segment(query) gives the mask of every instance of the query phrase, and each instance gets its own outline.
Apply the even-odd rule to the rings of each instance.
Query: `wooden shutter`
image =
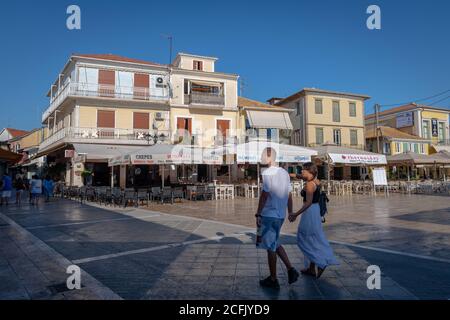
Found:
[[[136,129],[149,129],[149,113],[144,113],[134,112],[133,115],[133,128]]]
[[[227,133],[230,127],[230,121],[228,120],[217,120],[217,130],[221,132],[221,133],[224,138],[227,137]]]
[[[114,128],[115,126],[115,112],[113,111],[98,110],[97,113],[97,127],[100,128]]]
[[[203,71],[203,61],[198,61],[198,69],[199,71]]]
[[[112,97],[114,97],[115,91],[115,71],[111,70],[99,70],[99,76],[98,80],[99,86],[99,92],[101,96]]]
[[[148,74],[143,74],[135,73],[134,76],[134,97],[137,99],[147,99],[149,96],[149,87],[150,83],[149,76]]]

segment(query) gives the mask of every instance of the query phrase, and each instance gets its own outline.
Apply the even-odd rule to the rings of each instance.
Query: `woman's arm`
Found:
[[[297,216],[298,216],[308,209],[312,204],[314,192],[315,192],[316,186],[314,182],[308,182],[305,187],[306,196],[306,200],[303,204],[302,208],[294,214]]]

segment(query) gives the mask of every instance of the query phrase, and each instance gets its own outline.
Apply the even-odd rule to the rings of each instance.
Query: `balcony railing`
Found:
[[[54,112],[63,101],[69,96],[80,97],[96,97],[147,101],[165,101],[169,99],[169,87],[153,88],[131,87],[112,85],[95,84],[85,83],[77,83],[73,82],[65,85],[51,100],[50,105],[43,114],[42,121],[43,121]]]
[[[184,98],[185,104],[192,104],[213,105],[224,106],[225,102],[225,98],[224,95],[218,94],[208,93],[192,92],[189,94],[185,94]]]
[[[138,144],[152,144],[158,141],[161,142],[166,142],[170,141],[170,130],[155,130],[133,129],[105,128],[91,128],[69,127],[60,130],[46,139],[40,144],[40,148],[43,149],[63,139],[65,139],[71,142],[81,140],[93,140],[91,141],[100,140],[108,140],[132,141],[141,142]]]
[[[354,145],[350,144],[337,144],[337,146],[349,148],[356,149],[365,150],[365,145],[357,144]],[[309,146],[307,147],[319,147],[323,145],[324,144],[315,143],[311,143],[307,145]]]

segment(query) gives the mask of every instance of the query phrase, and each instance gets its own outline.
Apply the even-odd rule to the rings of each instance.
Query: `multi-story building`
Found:
[[[364,103],[370,96],[351,93],[346,93],[310,88],[306,88],[284,99],[276,98],[268,100],[278,106],[294,110],[291,114],[291,118],[294,129],[291,144],[312,147],[330,143],[353,148],[364,149],[365,142],[364,129]]]
[[[40,175],[44,164],[42,156],[41,158],[34,159],[38,152],[40,143],[43,141],[44,135],[44,128],[36,128],[23,135],[13,138],[9,140],[10,149],[17,153],[22,155],[22,159],[13,167],[15,173],[21,174],[31,180],[32,175],[36,174]]]
[[[144,147],[156,143],[186,143],[205,147],[239,140],[245,132],[245,117],[241,116],[238,100],[237,89],[238,75],[216,72],[215,65],[218,58],[179,53],[169,66],[112,55],[72,55],[48,92],[50,102],[42,117],[46,134],[40,147],[38,156],[46,156],[49,167],[59,167],[67,184],[74,185],[82,184],[82,172],[94,172],[92,183],[97,186],[110,184],[111,174],[107,165],[107,158]],[[127,174],[125,166],[117,166],[114,173],[120,186],[124,186],[128,176],[133,176],[132,172]],[[140,168],[145,171],[142,175],[155,177],[158,173],[158,168]],[[203,178],[206,174],[204,168],[197,173],[199,178]]]
[[[385,126],[397,129],[410,135],[416,136],[430,142],[425,153],[433,153],[442,150],[450,151],[450,144],[449,135],[450,137],[449,124],[450,110],[436,107],[421,105],[414,103],[379,112],[378,117],[378,126]],[[375,114],[368,114],[365,118],[366,131],[374,131],[376,126],[376,118]],[[405,151],[415,151],[413,150],[405,149]]]
[[[366,149],[371,152],[380,153],[387,155],[393,155],[406,152],[414,152],[420,154],[428,154],[429,148],[431,141],[399,130],[394,128],[383,126],[378,126],[378,138],[375,127],[368,129],[366,128],[365,134],[366,140]],[[378,148],[378,143],[379,145],[379,151]]]

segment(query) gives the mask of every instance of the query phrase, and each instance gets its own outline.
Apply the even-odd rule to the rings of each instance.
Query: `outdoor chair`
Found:
[[[197,187],[195,186],[187,186],[186,193],[186,199],[191,200],[193,200],[195,198],[197,190]]]
[[[125,208],[127,206],[130,201],[131,203],[131,204],[137,207],[138,206],[138,202],[137,200],[135,191],[125,191],[122,201]]]
[[[206,189],[205,194],[204,196],[206,200],[213,200],[215,197],[215,186],[207,186]]]
[[[197,200],[201,199],[202,200],[206,200],[206,191],[204,186],[198,186],[197,189],[194,199]]]
[[[184,199],[184,192],[182,188],[180,187],[176,187],[175,189],[174,187],[173,194],[173,198],[174,200],[177,199],[181,200]]]
[[[145,189],[139,189],[137,193],[137,203],[143,203],[145,200],[147,207],[149,204],[149,195],[147,190]]]
[[[112,204],[115,205],[117,204],[118,206],[122,201],[122,193],[120,188],[113,188],[112,191]]]
[[[150,200],[152,201],[157,198],[159,198],[161,193],[161,188],[159,187],[152,187],[151,189],[150,196]]]
[[[168,200],[170,200],[171,204],[173,204],[173,195],[172,191],[170,187],[168,188],[165,187],[160,194],[159,198],[161,199],[161,203],[163,203]]]

